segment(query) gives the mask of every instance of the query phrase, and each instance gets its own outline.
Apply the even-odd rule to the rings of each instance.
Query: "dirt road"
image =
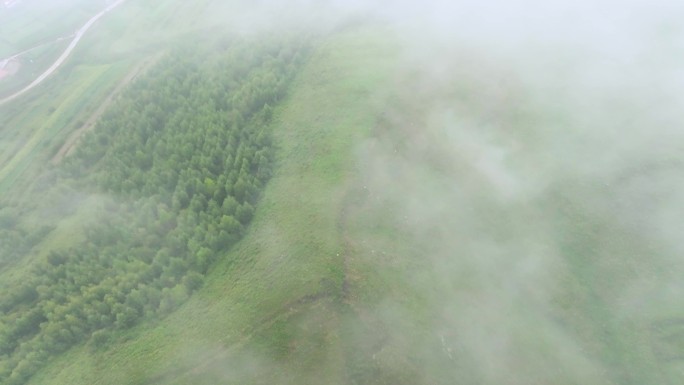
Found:
[[[22,95],[37,86],[47,78],[62,65],[71,54],[82,38],[92,25],[98,21],[104,15],[127,0],[116,0],[116,1],[94,16],[85,23],[76,33],[72,41],[62,54],[47,70],[26,87],[19,91],[3,99],[0,99],[0,106]]]

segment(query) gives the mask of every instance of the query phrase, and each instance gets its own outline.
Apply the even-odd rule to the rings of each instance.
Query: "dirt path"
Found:
[[[50,163],[54,165],[59,164],[64,158],[72,153],[78,144],[82,135],[94,128],[98,118],[104,113],[114,100],[114,98],[120,94],[123,89],[139,75],[144,72],[157,62],[161,58],[162,54],[158,54],[147,59],[140,63],[123,78],[112,92],[107,97],[104,101],[90,116],[83,125],[72,133],[51,160]]]
[[[59,68],[71,54],[82,38],[92,25],[107,13],[127,0],[118,0],[116,1],[94,16],[74,34],[74,38],[62,54],[47,70],[26,87],[19,91],[3,99],[0,99],[0,106],[22,95],[35,87],[41,83]]]

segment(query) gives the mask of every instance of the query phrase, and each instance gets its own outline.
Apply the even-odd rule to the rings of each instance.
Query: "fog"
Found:
[[[677,384],[682,382],[684,238],[684,151],[684,33],[681,21],[684,3],[677,1],[600,0],[558,1],[413,1],[273,0],[208,6],[203,24],[223,23],[238,34],[255,34],[283,29],[308,29],[320,37],[356,24],[375,24],[399,50],[388,90],[377,90],[378,120],[369,137],[353,146],[356,173],[340,190],[348,188],[352,197],[345,233],[354,242],[354,263],[369,270],[351,280],[352,292],[371,279],[376,290],[350,307],[349,313],[340,317],[342,346],[366,366],[346,379],[348,383],[498,384]],[[296,371],[255,351],[236,353],[232,347],[204,346],[200,343],[173,353],[174,360],[204,370],[217,381],[244,381],[263,371]],[[307,329],[319,319],[305,314],[298,340],[312,338]],[[228,355],[234,363],[228,366],[210,363]]]
[[[403,340],[428,363],[420,381],[437,384],[440,370],[457,383],[515,384],[546,383],[678,383],[679,375],[681,305],[681,219],[684,212],[682,166],[682,31],[674,16],[682,13],[681,2],[606,1],[552,2],[530,1],[463,1],[455,2],[355,4],[354,12],[369,12],[393,26],[404,45],[399,104],[385,113],[384,130],[359,148],[359,166],[369,197],[359,208],[361,221],[394,229],[413,245],[408,272],[399,273],[403,280],[387,287],[407,285],[432,318],[433,334],[407,338],[412,322],[419,322],[411,299],[385,298],[368,310],[384,322],[388,350],[402,348]],[[380,269],[394,269],[390,256],[381,261],[373,249],[392,247],[378,241],[366,251],[371,264]],[[380,358],[383,348],[372,356],[379,368],[393,366]],[[438,359],[440,344],[447,362]]]
[[[682,176],[683,60],[684,36],[679,20],[684,4],[673,1],[374,1],[304,1],[262,2],[248,23],[240,24],[239,31],[294,24],[329,32],[353,19],[382,24],[400,42],[401,52],[392,94],[371,137],[356,146],[358,199],[353,207],[348,231],[356,243],[359,262],[389,278],[369,302],[357,304],[356,313],[346,321],[354,333],[344,343],[376,372],[377,383],[550,384],[611,384],[680,383],[682,302],[682,231],[684,180]],[[382,237],[364,232],[379,227],[395,235]],[[260,357],[256,369],[278,365]],[[372,378],[359,374],[358,383]]]

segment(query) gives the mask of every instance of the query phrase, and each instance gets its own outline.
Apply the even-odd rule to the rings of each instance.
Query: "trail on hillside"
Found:
[[[104,113],[114,100],[114,98],[120,94],[122,90],[138,76],[144,72],[157,62],[161,58],[161,54],[146,59],[141,63],[137,65],[129,72],[127,76],[122,79],[116,87],[107,97],[103,102],[83,124],[83,125],[72,133],[51,160],[50,163],[54,165],[59,164],[63,159],[74,151],[78,144],[82,135],[94,128],[98,118]]]
[[[13,100],[34,88],[41,83],[51,75],[66,61],[90,27],[98,21],[103,16],[107,13],[126,1],[127,0],[116,0],[116,1],[94,16],[79,29],[74,36],[74,38],[62,54],[44,73],[39,76],[30,84],[21,90],[3,99],[0,99],[0,106]]]

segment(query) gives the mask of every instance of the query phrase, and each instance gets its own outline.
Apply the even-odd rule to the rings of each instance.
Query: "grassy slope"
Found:
[[[375,120],[377,91],[388,78],[394,50],[378,39],[376,31],[348,32],[328,42],[318,50],[294,86],[291,96],[279,111],[275,131],[279,163],[276,174],[265,192],[249,234],[210,274],[205,288],[178,311],[157,325],[146,325],[121,338],[130,340],[115,346],[110,350],[93,354],[85,347],[66,354],[32,380],[36,384],[135,384],[158,383],[172,384],[255,383],[346,383],[345,349],[340,339],[341,318],[345,314],[340,299],[344,277],[343,244],[336,226],[345,191],[353,170],[354,144],[370,130]]]
[[[388,188],[380,181],[375,186],[357,175],[364,167],[354,154],[375,123],[379,91],[386,88],[394,52],[371,31],[347,33],[322,46],[298,80],[287,103],[278,112],[279,169],[264,195],[249,235],[212,270],[205,287],[177,312],[158,324],[148,324],[121,336],[122,341],[108,350],[94,353],[86,346],[67,353],[33,379],[32,384],[127,384],[308,383],[439,383],[438,378],[458,378],[463,383],[524,383],[531,378],[558,383],[645,383],[663,373],[659,383],[678,383],[680,364],[653,362],[648,330],[643,325],[611,325],[612,314],[597,297],[613,284],[618,262],[592,265],[590,250],[570,250],[554,299],[564,319],[556,323],[531,300],[514,296],[512,303],[500,285],[502,267],[481,265],[467,258],[454,258],[446,270],[462,272],[453,278],[440,275],[422,257],[431,249],[424,239],[454,238],[455,252],[468,256],[468,234],[480,237],[477,226],[492,225],[485,220],[472,220],[474,230],[445,234],[437,225],[428,236],[396,228],[395,220],[381,221],[397,215],[397,203],[369,204],[362,187]],[[505,219],[497,224],[500,232],[526,237],[547,232],[544,227],[509,225],[518,218],[551,218],[558,202],[551,202],[547,212],[523,206],[488,213]],[[397,191],[425,182],[425,190],[407,190],[419,197],[426,190],[440,191],[440,172],[420,170],[418,179],[400,178],[389,186]],[[515,352],[490,355],[471,344],[495,341],[508,338]],[[455,364],[445,353],[446,346],[456,346],[462,337],[470,350]],[[127,37],[113,45],[115,53],[92,56],[113,61],[131,51]],[[606,360],[609,366],[637,374],[631,377],[599,372]],[[490,262],[515,269],[516,264],[506,264],[508,256],[493,255]],[[582,343],[584,352],[558,351],[555,347]],[[141,4],[127,8],[127,16],[149,14]],[[579,235],[577,242],[589,249],[594,236]],[[442,230],[462,227],[458,219],[447,219]],[[489,370],[482,370],[482,360],[503,357],[510,362],[491,361]],[[438,289],[460,294],[446,303]],[[566,221],[569,229],[577,228],[576,219],[557,214]],[[485,207],[493,203],[477,196],[472,203]],[[501,244],[525,250],[518,242],[503,239]],[[491,186],[477,182],[472,187],[486,192]],[[602,253],[613,254],[622,248],[612,245]],[[161,15],[172,8],[160,5],[154,7]],[[565,354],[562,370],[554,359]],[[472,182],[474,178],[466,172],[458,177]],[[575,341],[565,341],[564,326]],[[350,201],[358,206],[343,214]],[[477,308],[477,301],[485,301],[490,307]],[[60,245],[60,235],[47,240]],[[345,276],[351,289],[343,293]],[[34,102],[47,109],[44,98]],[[410,289],[429,286],[432,291]],[[180,5],[172,12],[183,14]],[[350,223],[340,225],[342,216]]]

